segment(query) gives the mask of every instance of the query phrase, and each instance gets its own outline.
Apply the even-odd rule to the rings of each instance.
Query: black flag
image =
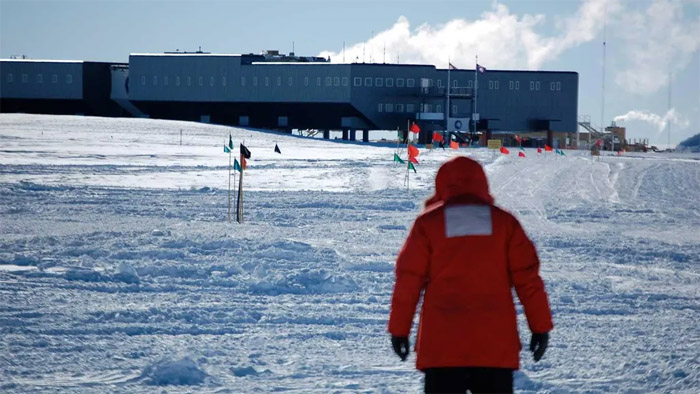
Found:
[[[247,159],[251,157],[251,153],[241,142],[240,147],[240,154],[247,158]]]
[[[276,143],[274,150],[277,153],[281,154],[281,152],[277,144]]]

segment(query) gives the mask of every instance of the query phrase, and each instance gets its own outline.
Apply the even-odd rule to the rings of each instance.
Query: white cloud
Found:
[[[648,111],[638,110],[631,110],[625,114],[616,116],[613,121],[618,122],[639,121],[654,125],[659,132],[663,132],[669,123],[679,126],[681,128],[685,128],[689,126],[689,121],[683,118],[676,112],[675,108],[671,108],[663,116]]]
[[[615,13],[620,9],[619,0],[586,0],[580,7],[574,16],[561,20],[559,36],[543,37],[535,30],[546,22],[546,16],[526,14],[519,16],[511,13],[505,5],[494,2],[491,10],[485,12],[476,20],[455,19],[436,27],[424,24],[411,31],[409,20],[402,15],[392,27],[377,34],[367,41],[348,46],[345,51],[345,62],[380,62],[395,63],[399,57],[401,63],[434,64],[445,68],[449,57],[457,67],[473,67],[475,58],[478,53],[480,63],[495,68],[522,68],[534,70],[540,69],[545,63],[554,59],[566,50],[594,39],[603,28],[602,21],[606,13]],[[330,57],[335,62],[343,62],[343,52],[324,51],[319,56]]]
[[[639,10],[627,10],[619,16],[619,20],[615,24],[615,35],[621,39],[616,45],[620,50],[624,62],[620,63],[621,69],[615,77],[616,84],[633,93],[646,94],[653,93],[668,85],[670,73],[676,73],[684,69],[691,62],[694,52],[700,48],[700,16],[695,19],[690,19],[684,16],[686,7],[695,9],[696,13],[700,2],[686,3],[670,0],[653,0],[647,9]]]

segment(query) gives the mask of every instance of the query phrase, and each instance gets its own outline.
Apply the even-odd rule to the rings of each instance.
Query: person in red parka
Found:
[[[417,354],[416,367],[425,373],[425,392],[513,392],[513,370],[519,369],[519,353],[521,346],[517,329],[517,317],[511,289],[514,288],[523,307],[532,334],[530,348],[537,362],[544,354],[553,325],[545,287],[539,273],[539,260],[534,246],[515,217],[494,205],[485,174],[480,164],[466,157],[454,157],[441,166],[435,179],[435,192],[417,218],[397,258],[395,270],[396,278],[388,327],[394,350],[404,361],[408,355],[410,328],[422,292],[423,298],[415,350]]]

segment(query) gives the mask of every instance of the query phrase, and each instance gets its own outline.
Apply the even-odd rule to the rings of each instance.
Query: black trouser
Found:
[[[447,367],[443,368],[428,368],[424,370],[425,374],[425,393],[465,393],[468,389],[472,393],[513,393],[513,370],[505,368],[463,367]]]

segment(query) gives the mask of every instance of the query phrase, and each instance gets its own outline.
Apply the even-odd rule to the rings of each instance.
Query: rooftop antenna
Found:
[[[295,55],[295,43],[293,40],[292,45],[292,51],[290,55],[293,56]]]

